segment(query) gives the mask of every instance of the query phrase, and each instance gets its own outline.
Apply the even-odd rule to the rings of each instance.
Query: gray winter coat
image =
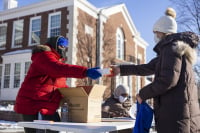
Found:
[[[148,64],[136,65],[120,65],[120,73],[122,76],[127,75],[136,75],[145,76],[153,74],[155,75],[154,81],[150,84],[142,88],[139,93],[140,97],[144,100],[151,98],[154,98],[154,106],[156,126],[158,133],[200,133],[200,110],[199,106],[198,99],[197,87],[195,81],[195,76],[193,72],[192,66],[197,58],[195,49],[198,44],[198,37],[194,34],[190,32],[183,32],[185,33],[180,33],[168,35],[155,46],[154,50],[157,54],[157,57],[151,60]]]

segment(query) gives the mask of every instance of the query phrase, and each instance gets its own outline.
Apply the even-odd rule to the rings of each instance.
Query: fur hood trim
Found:
[[[183,41],[177,41],[177,43],[176,41],[177,45],[173,46],[173,50],[179,55],[181,56],[185,55],[185,56],[189,61],[191,64],[195,64],[197,60],[197,53],[196,49],[190,47],[190,45]]]
[[[159,55],[162,49],[166,46],[171,45],[175,53],[176,53],[180,56],[186,56],[186,58],[191,62],[189,63],[195,64],[197,60],[197,53],[196,48],[198,47],[199,41],[200,40],[199,36],[192,32],[179,32],[181,33],[172,34],[168,35],[163,39],[154,47],[154,51]]]
[[[32,54],[38,53],[38,52],[51,51],[51,48],[49,46],[45,45],[38,45],[34,46],[32,50]]]

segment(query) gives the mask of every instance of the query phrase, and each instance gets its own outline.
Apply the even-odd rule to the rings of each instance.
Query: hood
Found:
[[[51,51],[51,48],[49,46],[45,45],[38,45],[34,46],[32,50],[32,54],[33,54],[46,51]]]
[[[186,56],[186,58],[191,62],[189,63],[195,64],[197,59],[197,52],[196,52],[199,41],[199,36],[192,32],[180,32],[182,33],[171,34],[167,36],[163,39],[154,47],[154,51],[157,52],[158,55],[163,47],[164,49],[164,46],[171,44],[173,48],[174,52],[181,56]]]
[[[57,51],[58,43],[59,38],[63,37],[61,36],[53,36],[49,38],[48,37],[47,44],[51,45],[49,46],[51,47]]]
[[[118,85],[116,89],[115,87],[114,93],[113,91],[114,98],[118,99],[121,94],[129,94],[129,87],[124,85]]]
[[[65,49],[62,49],[58,48],[59,44],[66,47],[68,46],[68,40],[62,36],[58,35],[59,36],[53,36],[49,38],[48,39],[46,43],[59,54],[61,58],[64,58],[65,56]]]

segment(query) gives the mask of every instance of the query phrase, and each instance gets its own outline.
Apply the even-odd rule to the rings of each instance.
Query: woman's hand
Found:
[[[120,74],[120,69],[119,65],[112,65],[110,66],[111,70],[111,75],[109,76],[115,76],[119,74]]]
[[[136,96],[137,101],[141,104],[143,100],[142,99],[139,95],[138,93]]]

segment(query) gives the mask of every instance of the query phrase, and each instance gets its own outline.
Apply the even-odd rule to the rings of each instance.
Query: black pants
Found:
[[[57,131],[46,130],[42,130],[31,128],[24,128],[25,132],[26,133],[60,133]],[[51,120],[57,122],[61,121],[60,120],[60,117],[58,113],[56,112],[55,114],[51,115],[41,115],[43,121],[44,120]],[[38,120],[38,114],[34,115],[25,115],[23,114],[22,116],[24,121],[33,122],[31,121]]]

